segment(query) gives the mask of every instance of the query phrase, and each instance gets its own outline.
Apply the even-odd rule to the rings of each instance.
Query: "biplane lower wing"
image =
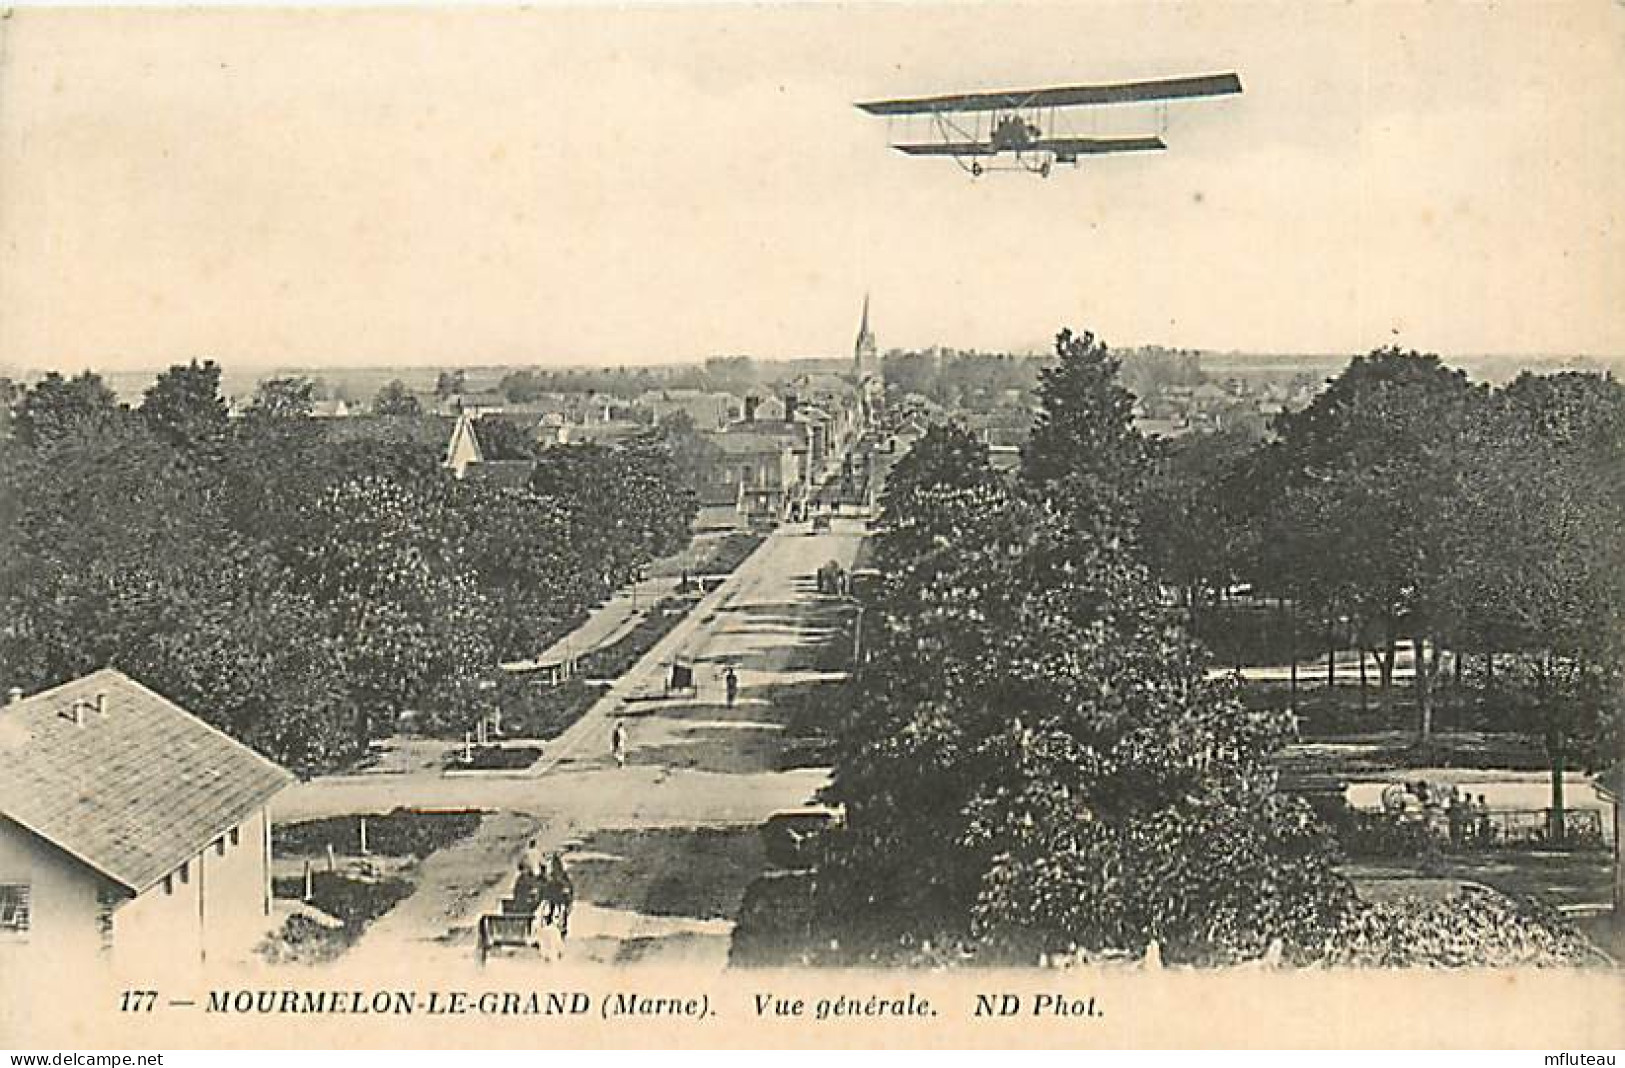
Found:
[[[1074,159],[1078,156],[1123,152],[1164,150],[1167,146],[1160,137],[1134,137],[1130,138],[1048,138],[1039,140],[1035,145],[1035,149],[1054,154],[1057,159],[1066,160]]]
[[[1160,137],[1136,137],[1132,138],[1048,138],[1036,140],[1020,150],[1032,153],[1043,152],[1052,154],[1060,159],[1072,159],[1082,155],[1093,155],[1120,152],[1161,150],[1167,147]],[[931,142],[898,144],[892,147],[906,154],[917,156],[982,157],[991,156],[1013,149],[1001,149],[988,142]]]
[[[991,156],[998,152],[990,143],[964,142],[931,142],[929,143],[899,144],[894,146],[897,150],[906,154],[918,156],[947,156],[958,157]]]

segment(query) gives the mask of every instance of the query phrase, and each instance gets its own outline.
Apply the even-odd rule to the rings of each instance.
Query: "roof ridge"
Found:
[[[83,683],[100,675],[110,674],[120,678],[129,678],[119,670],[110,666],[105,666],[87,674],[78,676],[56,684],[46,689],[22,696],[14,705],[0,705],[0,715],[4,715],[5,711],[37,701],[43,701],[70,687]]]

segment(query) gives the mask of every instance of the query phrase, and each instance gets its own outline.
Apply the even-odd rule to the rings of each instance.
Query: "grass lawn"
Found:
[[[261,945],[261,955],[271,962],[317,963],[334,959],[356,942],[368,926],[415,890],[420,863],[435,852],[465,839],[477,831],[483,816],[477,812],[422,812],[399,809],[386,815],[348,815],[274,826],[272,836],[274,857],[325,866],[311,872],[309,905],[340,922],[332,927],[298,912],[289,917],[280,931]],[[303,873],[278,875],[272,880],[273,897],[289,901],[304,900],[306,883]],[[360,829],[363,818],[367,827],[367,855],[360,855]],[[328,848],[338,862],[336,870],[325,870]]]
[[[260,953],[268,962],[314,964],[334,960],[354,944],[373,921],[387,912],[412,892],[412,881],[400,877],[360,878],[347,873],[321,871],[312,875],[312,894],[308,904],[340,922],[336,927],[325,925],[304,914],[291,915],[279,931],[261,944]],[[273,895],[279,899],[300,900],[304,896],[304,877],[284,877],[273,880]]]
[[[481,818],[479,812],[424,812],[399,809],[385,815],[350,815],[275,825],[272,833],[273,855],[324,858],[329,847],[339,856],[360,856],[360,823],[366,820],[368,854],[389,857],[413,856],[420,860],[442,848],[471,835],[478,826]]]
[[[732,572],[764,539],[764,535],[752,532],[731,531],[697,534],[682,552],[660,559],[651,565],[649,573],[657,577],[676,577],[686,573],[691,576]]]
[[[484,745],[472,747],[470,760],[465,762],[463,750],[456,749],[446,754],[444,765],[447,770],[466,770],[473,771],[496,770],[517,770],[530,767],[541,757],[542,750],[535,746],[516,746]]]

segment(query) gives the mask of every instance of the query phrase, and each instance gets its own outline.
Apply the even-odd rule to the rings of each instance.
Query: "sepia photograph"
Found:
[[[727,1047],[1395,1047],[1600,1050],[1625,1046],[1625,879],[1619,857],[1625,694],[1625,2],[709,3],[646,4],[6,8],[0,20],[0,1046],[12,1049]]]

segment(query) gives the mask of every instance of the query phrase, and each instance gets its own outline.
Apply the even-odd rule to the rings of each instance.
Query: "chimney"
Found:
[[[786,422],[793,422],[796,416],[798,408],[798,398],[795,394],[791,393],[784,396],[784,406],[785,412],[784,417]]]
[[[753,424],[756,420],[756,414],[760,402],[760,398],[754,395],[747,395],[744,399],[744,422]]]

